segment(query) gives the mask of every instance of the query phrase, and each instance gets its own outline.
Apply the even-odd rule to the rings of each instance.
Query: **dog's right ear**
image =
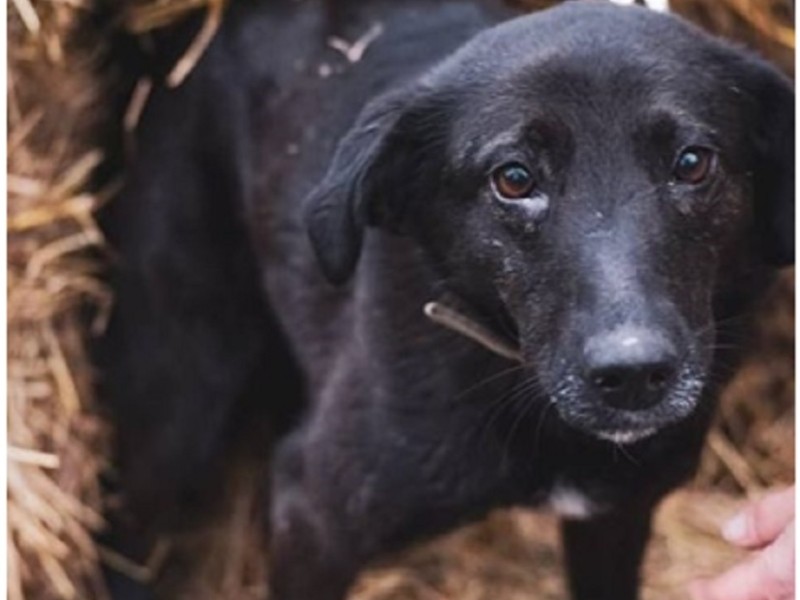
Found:
[[[748,57],[742,86],[755,108],[750,123],[752,130],[752,147],[756,157],[754,177],[756,206],[755,211],[759,231],[762,254],[767,262],[777,267],[794,265],[795,209],[795,95],[791,82],[773,67],[762,60]]]
[[[305,221],[313,248],[325,276],[331,283],[342,284],[352,275],[360,255],[365,226],[379,222],[398,231],[400,217],[411,191],[408,179],[422,160],[420,155],[431,127],[421,126],[426,110],[423,94],[417,90],[405,90],[391,92],[374,100],[365,107],[355,123],[339,144],[326,175],[305,201]]]

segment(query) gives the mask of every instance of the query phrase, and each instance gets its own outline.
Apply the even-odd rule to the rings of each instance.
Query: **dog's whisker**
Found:
[[[513,386],[512,389],[499,398],[492,401],[488,411],[490,417],[485,421],[480,430],[481,437],[489,432],[504,411],[509,409],[514,406],[516,402],[525,397],[537,384],[535,377],[522,381]]]
[[[527,365],[516,365],[493,374],[483,379],[477,383],[458,393],[453,399],[453,401],[457,401],[463,398],[485,386],[497,381],[497,380],[517,374],[527,368]]]
[[[636,460],[630,452],[626,449],[625,445],[619,442],[614,442],[613,447],[621,453],[623,457],[629,460],[633,465],[639,466],[640,462]]]
[[[541,413],[534,433],[534,442],[533,446],[535,455],[538,454],[542,431],[545,422],[550,412],[555,406],[555,399],[550,398]]]
[[[520,426],[537,404],[535,399],[529,399],[523,406],[519,412],[513,424],[508,433],[502,455],[503,457],[503,464],[505,465],[509,458],[515,436]]]

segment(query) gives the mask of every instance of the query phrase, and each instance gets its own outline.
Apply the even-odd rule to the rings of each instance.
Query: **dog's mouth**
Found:
[[[703,372],[695,363],[687,363],[658,404],[642,409],[620,409],[609,406],[601,401],[584,386],[577,377],[566,376],[550,395],[550,399],[563,422],[569,426],[595,438],[619,445],[629,445],[651,438],[664,429],[686,420],[698,408],[705,384]]]
[[[659,430],[654,427],[652,428],[645,428],[637,430],[618,430],[600,431],[596,432],[596,436],[602,440],[612,442],[618,445],[622,445],[631,444],[649,438]]]

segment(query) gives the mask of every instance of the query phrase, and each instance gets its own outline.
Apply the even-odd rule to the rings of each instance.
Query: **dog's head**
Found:
[[[453,291],[482,308],[505,313],[517,329],[522,353],[565,422],[594,435],[624,442],[638,439],[693,412],[707,379],[715,336],[714,305],[721,288],[760,264],[778,266],[793,263],[794,179],[794,93],[786,80],[767,64],[666,15],[602,3],[571,3],[487,30],[422,78],[371,102],[340,145],[328,173],[309,200],[307,217],[312,241],[328,279],[344,282],[356,267],[365,227],[372,226],[415,238]]]

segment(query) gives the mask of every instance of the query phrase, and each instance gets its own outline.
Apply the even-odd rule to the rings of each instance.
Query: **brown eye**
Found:
[[[516,162],[501,166],[492,173],[492,181],[494,190],[502,199],[509,200],[516,200],[530,197],[534,189],[534,180],[532,175],[529,170]]]
[[[705,180],[711,171],[714,154],[710,149],[699,147],[689,147],[682,151],[677,160],[673,169],[673,176],[676,181],[694,185],[698,184]]]

